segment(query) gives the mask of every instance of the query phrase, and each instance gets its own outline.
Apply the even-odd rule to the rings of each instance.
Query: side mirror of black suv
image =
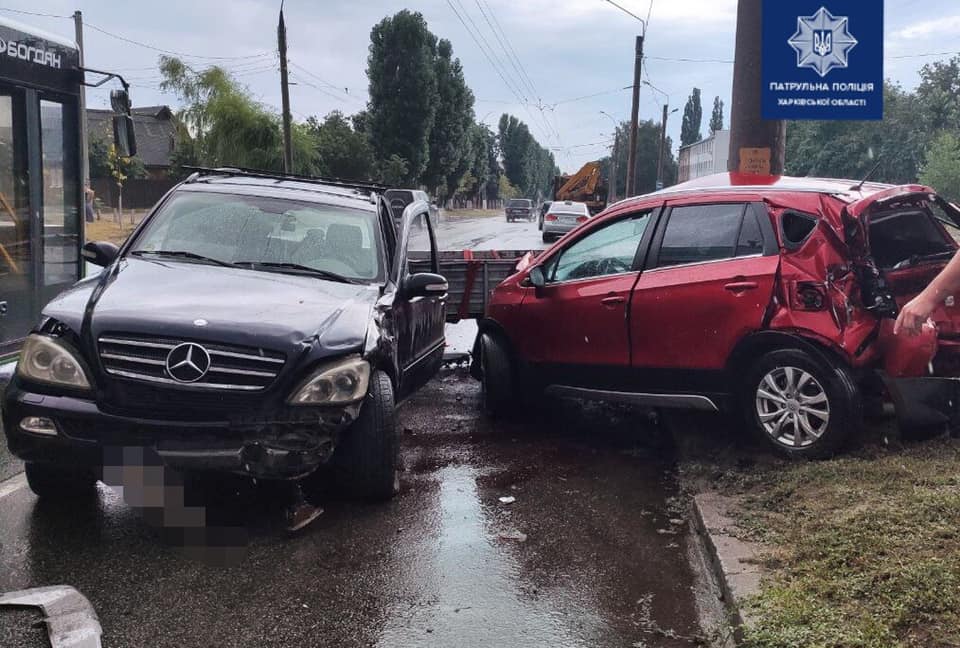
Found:
[[[419,297],[439,297],[447,294],[448,290],[448,283],[445,277],[431,273],[420,273],[410,275],[403,281],[403,285],[401,291],[403,296],[407,299],[411,299]]]
[[[89,242],[84,245],[82,249],[82,255],[84,259],[95,265],[102,267],[106,267],[113,263],[116,259],[119,253],[119,247],[112,243],[103,241],[97,242]]]

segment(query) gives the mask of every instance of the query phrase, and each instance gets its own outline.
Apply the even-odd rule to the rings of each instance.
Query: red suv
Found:
[[[960,308],[950,296],[919,336],[892,335],[897,308],[925,287],[959,247],[947,229],[960,227],[960,210],[924,186],[893,186],[849,181],[722,174],[619,203],[572,232],[495,289],[477,338],[474,373],[483,380],[485,406],[495,415],[508,413],[528,395],[538,393],[666,407],[716,411],[733,405],[743,410],[759,435],[781,451],[797,456],[824,456],[836,450],[860,423],[864,401],[892,400],[903,423],[952,424],[957,400],[951,377],[960,376]]]

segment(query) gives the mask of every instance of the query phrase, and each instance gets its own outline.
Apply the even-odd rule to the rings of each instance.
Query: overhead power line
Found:
[[[16,14],[34,16],[67,19],[72,19],[73,15],[63,15],[48,13],[37,12],[14,9],[10,8],[0,7],[0,11]]]
[[[342,88],[331,83],[320,77],[305,67],[298,64],[294,61],[290,61],[290,65],[325,86],[343,95],[352,100],[363,103],[362,99],[349,93],[349,88]]]
[[[292,80],[296,81],[296,85],[302,85],[310,87],[324,95],[343,103],[347,103],[345,97],[335,94],[329,90],[306,79],[299,75],[299,73],[291,73],[290,76]],[[353,98],[348,95],[346,96]]]
[[[109,31],[88,22],[85,22],[84,26],[94,30],[112,38],[141,47],[162,53],[175,56],[193,59],[212,60],[244,60],[260,58],[274,54],[266,51],[255,54],[239,56],[212,56],[192,54],[166,49],[131,39]]]
[[[551,104],[551,108],[555,108],[558,106],[570,103],[581,101],[592,98],[613,94],[627,90],[633,90],[632,84],[627,86],[613,89],[563,100]]]

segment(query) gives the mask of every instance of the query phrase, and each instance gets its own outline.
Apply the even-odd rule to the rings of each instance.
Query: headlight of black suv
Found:
[[[19,376],[32,382],[83,390],[90,390],[91,384],[82,363],[76,353],[67,345],[58,339],[39,334],[31,334],[26,340],[22,348],[17,370]]]
[[[368,362],[358,357],[353,356],[319,368],[303,383],[293,393],[288,402],[292,406],[305,406],[345,405],[359,401],[366,395],[369,383],[370,367]]]

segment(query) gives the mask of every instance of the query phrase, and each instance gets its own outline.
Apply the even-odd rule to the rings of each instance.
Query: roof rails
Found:
[[[281,180],[285,180],[352,189],[369,192],[381,192],[390,188],[386,185],[370,182],[344,180],[337,178],[331,178],[265,171],[253,169],[230,167],[211,168],[192,166],[185,166],[181,168],[194,173],[187,179],[188,183],[195,182],[204,177],[215,176],[226,176]]]

